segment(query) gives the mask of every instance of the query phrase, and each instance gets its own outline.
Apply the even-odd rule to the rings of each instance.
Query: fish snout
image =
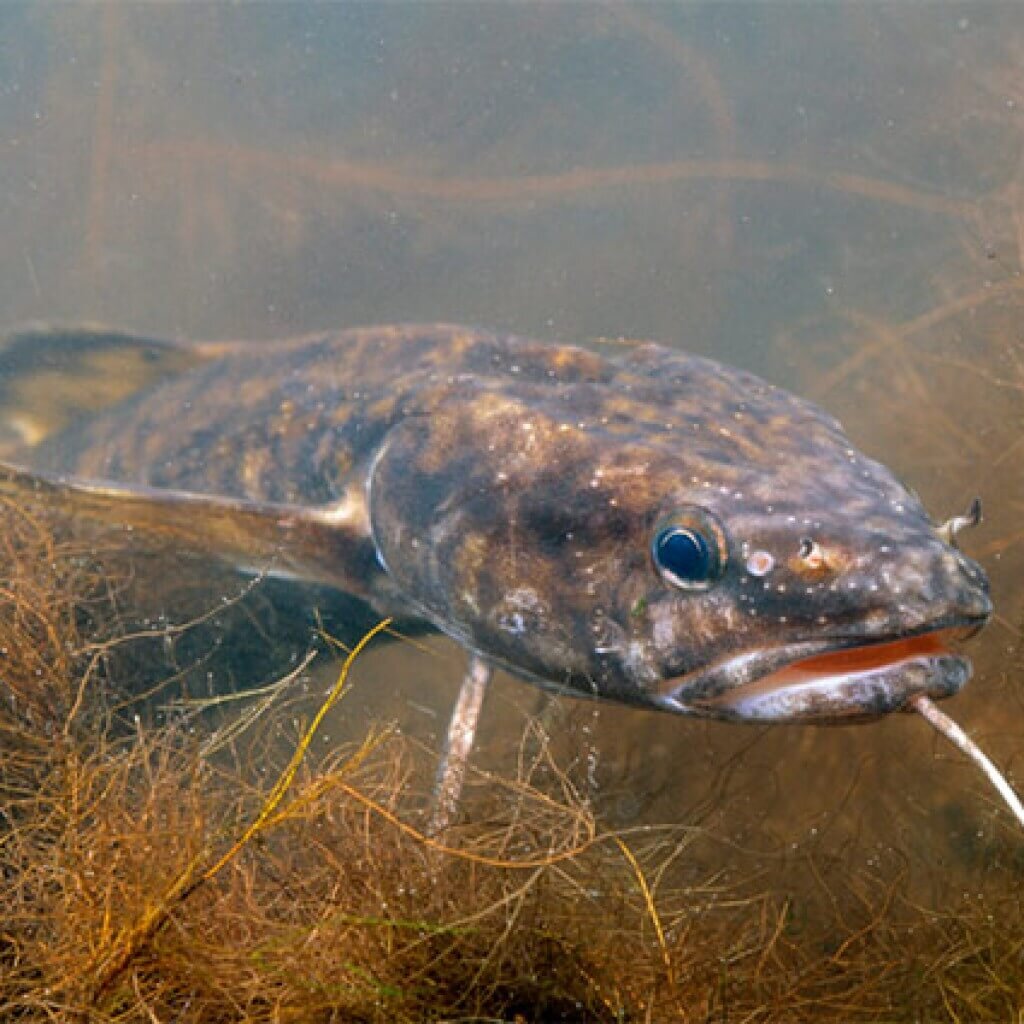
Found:
[[[899,609],[904,617],[903,627],[915,630],[923,628],[945,628],[962,630],[971,637],[987,623],[992,613],[992,600],[989,595],[988,576],[982,566],[957,549],[940,542],[929,549],[907,573],[908,585],[903,592],[905,600],[900,602]]]
[[[947,606],[948,610],[943,617],[963,626],[972,627],[972,633],[984,626],[993,613],[988,577],[981,565],[956,548],[944,544],[937,558],[938,564],[932,576],[932,588],[936,597]]]
[[[908,545],[893,556],[891,561],[876,562],[862,569],[860,574],[848,573],[840,584],[840,591],[848,587],[850,592],[866,598],[865,605],[853,610],[865,634],[878,636],[919,633],[940,629],[952,629],[972,635],[985,625],[993,611],[988,578],[983,568],[959,550],[940,541],[931,540],[923,544]]]

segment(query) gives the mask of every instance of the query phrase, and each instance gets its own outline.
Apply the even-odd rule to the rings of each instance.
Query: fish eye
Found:
[[[677,513],[661,523],[654,533],[651,545],[651,555],[656,569],[664,581],[680,589],[695,590],[705,589],[718,579],[724,568],[726,550],[723,531],[707,512],[699,508]]]

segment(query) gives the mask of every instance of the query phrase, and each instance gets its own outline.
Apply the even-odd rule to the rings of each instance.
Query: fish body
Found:
[[[946,639],[975,631],[992,613],[984,571],[938,532],[919,501],[884,466],[856,450],[837,421],[819,407],[741,370],[654,344],[620,345],[596,351],[448,324],[361,328],[269,344],[216,343],[188,346],[138,340],[157,369],[153,383],[58,431],[20,429],[24,443],[3,471],[6,489],[64,505],[69,511],[172,536],[247,568],[269,569],[339,587],[381,612],[421,618],[487,661],[550,689],[686,714],[736,720],[833,722],[869,718],[903,707],[914,694],[949,697],[968,681],[970,662],[949,650]],[[80,356],[111,338],[135,352],[125,336],[50,332],[53,350]],[[30,335],[14,335],[0,351],[0,372],[21,353]],[[35,336],[36,351],[46,352],[45,335]]]

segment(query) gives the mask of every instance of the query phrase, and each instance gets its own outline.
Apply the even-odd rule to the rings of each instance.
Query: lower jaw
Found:
[[[971,666],[969,660],[947,652],[912,657],[867,670],[831,675],[806,674],[801,680],[799,672],[788,673],[776,684],[759,681],[722,694],[700,708],[701,713],[724,719],[743,721],[836,724],[870,720],[905,707],[912,696],[925,694],[934,699],[942,699],[957,693],[970,678]]]

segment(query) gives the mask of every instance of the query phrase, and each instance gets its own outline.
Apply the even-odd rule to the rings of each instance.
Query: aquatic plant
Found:
[[[138,713],[107,663],[113,648],[134,642],[116,600],[129,577],[107,574],[118,562],[110,548],[73,539],[22,508],[3,507],[4,578],[0,584],[0,644],[4,652],[0,714],[0,862],[5,898],[0,923],[0,1018],[13,1021],[446,1020],[730,1021],[1008,1019],[1024,996],[1024,917],[1020,903],[1021,846],[1009,832],[986,856],[985,891],[956,908],[935,910],[909,898],[906,878],[919,867],[898,851],[856,872],[841,858],[809,858],[803,852],[745,850],[705,827],[681,824],[606,831],[595,818],[584,789],[557,761],[539,723],[526,729],[514,776],[473,775],[462,819],[439,837],[424,833],[424,785],[434,753],[383,727],[368,729],[364,741],[312,756],[317,719],[298,722],[284,687],[249,718],[239,713],[201,729],[195,716],[178,714],[161,725]],[[354,652],[340,652],[330,700],[342,696]],[[711,850],[731,872],[696,872]]]

